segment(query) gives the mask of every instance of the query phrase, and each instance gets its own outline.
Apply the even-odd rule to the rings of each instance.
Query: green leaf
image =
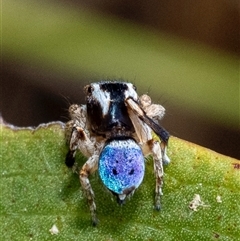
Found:
[[[153,209],[154,189],[155,184],[152,161],[148,159],[144,181],[132,198],[121,207],[104,188],[96,174],[90,178],[95,194],[98,218],[101,220],[97,228],[91,226],[89,209],[80,187],[78,176],[65,166],[64,162],[67,151],[64,138],[63,124],[59,123],[40,125],[37,129],[26,128],[21,130],[10,126],[1,125],[1,199],[0,203],[1,217],[0,227],[2,240],[163,240],[239,240],[240,236],[240,184],[240,164],[238,160],[223,156],[207,149],[171,136],[168,151],[172,163],[165,167],[165,182],[162,199],[162,209],[159,213]],[[196,212],[188,208],[195,194],[199,194],[204,205],[198,207]],[[53,234],[49,231],[54,224],[58,227],[59,234]],[[77,159],[80,166],[86,160],[78,154]]]

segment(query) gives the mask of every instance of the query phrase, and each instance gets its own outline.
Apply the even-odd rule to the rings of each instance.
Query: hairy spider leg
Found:
[[[98,167],[98,162],[99,156],[97,155],[92,155],[83,166],[79,173],[79,177],[81,185],[86,195],[88,202],[92,219],[92,222],[93,226],[96,226],[98,222],[98,220],[96,216],[96,206],[94,198],[94,193],[89,180],[88,176],[96,171]]]
[[[85,106],[78,106],[78,111],[75,113],[76,119],[69,121],[66,126],[66,132],[65,134],[69,143],[69,151],[66,157],[66,161],[65,162],[68,167],[72,167],[75,161],[74,158],[77,150],[80,150],[84,156],[89,157],[88,159],[79,172],[79,178],[81,186],[87,198],[92,220],[93,226],[97,225],[98,221],[96,215],[96,205],[94,199],[94,193],[89,180],[89,175],[93,173],[98,169],[99,151],[100,148],[96,148],[93,142],[89,137],[89,133],[85,131],[82,127],[86,127],[86,118],[84,118],[85,110]],[[71,115],[74,106],[76,111],[76,105],[72,105],[69,109]],[[68,135],[70,131],[71,135]]]
[[[163,168],[162,153],[161,149],[160,144],[159,142],[153,139],[149,141],[148,144],[152,153],[153,158],[154,170],[155,177],[156,181],[155,190],[155,208],[156,210],[160,210],[161,209],[160,196],[164,194],[162,193],[163,181],[163,177],[164,173]]]

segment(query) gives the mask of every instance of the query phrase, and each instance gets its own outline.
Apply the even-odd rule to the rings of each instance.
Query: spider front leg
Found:
[[[84,156],[89,157],[94,153],[95,149],[94,143],[93,142],[90,138],[90,134],[88,130],[88,126],[86,118],[86,106],[84,105],[78,105],[74,104],[69,107],[69,113],[72,120],[66,123],[65,130],[65,138],[69,147],[69,151],[67,154],[65,162],[68,167],[72,167],[73,166],[75,162],[74,158],[76,153],[76,150],[79,149],[82,153]]]
[[[75,161],[75,157],[77,146],[78,145],[72,146],[71,147],[70,143],[73,138],[73,136],[74,124],[75,122],[72,120],[68,122],[67,122],[65,126],[65,137],[66,141],[69,146],[69,150],[67,154],[65,159],[65,163],[69,168],[74,166]]]
[[[68,167],[72,167],[75,161],[74,158],[77,150],[79,150],[84,156],[89,157],[87,161],[83,166],[79,172],[79,177],[80,183],[85,194],[87,198],[91,214],[92,220],[94,227],[98,221],[96,217],[96,205],[94,199],[94,194],[88,177],[97,170],[98,166],[99,152],[102,143],[100,140],[99,144],[96,144],[96,138],[91,136],[87,128],[84,129],[84,127],[87,127],[85,121],[84,116],[77,115],[76,118],[70,121],[66,125],[65,130],[65,134],[67,141],[69,145],[69,151],[66,157],[66,161],[65,162]],[[77,113],[83,113],[80,105]],[[74,166],[74,171],[76,169]]]
[[[72,133],[69,145],[70,149],[66,157],[66,165],[70,167],[70,164],[74,164],[74,157],[77,150],[81,151],[81,153],[90,158],[87,161],[83,166],[79,172],[79,177],[80,183],[85,194],[87,198],[89,207],[90,209],[92,220],[94,226],[96,225],[98,221],[96,217],[96,205],[94,199],[94,193],[89,180],[89,175],[93,173],[97,170],[98,166],[98,162],[99,156],[97,153],[99,152],[98,148],[95,147],[94,143],[83,129],[75,124],[72,129]]]
[[[74,104],[69,107],[69,114],[71,118],[71,120],[66,123],[65,128],[65,136],[66,142],[69,146],[69,150],[66,156],[65,163],[68,167],[73,167],[75,162],[75,157],[76,151],[78,148],[78,144],[83,131],[81,128],[80,132],[77,128],[78,127],[82,127],[83,129],[86,125],[86,106],[84,105],[80,105]]]

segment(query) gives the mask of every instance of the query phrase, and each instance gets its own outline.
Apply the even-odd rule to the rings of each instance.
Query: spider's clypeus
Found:
[[[86,195],[90,209],[93,225],[97,224],[98,220],[96,216],[96,205],[94,199],[94,193],[88,177],[97,170],[103,183],[117,198],[117,202],[121,204],[125,201],[126,197],[131,196],[141,183],[143,179],[145,170],[145,165],[144,156],[153,155],[155,177],[156,181],[155,192],[155,209],[160,210],[160,195],[162,195],[163,177],[163,163],[171,162],[167,155],[167,144],[169,136],[168,132],[157,123],[163,116],[166,110],[160,105],[151,103],[151,98],[147,95],[138,96],[134,85],[126,82],[112,81],[103,81],[85,86],[86,100],[86,105],[79,105],[75,104],[70,106],[69,111],[71,120],[66,124],[65,132],[67,142],[69,146],[69,151],[66,157],[66,165],[71,168],[74,164],[74,158],[77,150],[87,157],[88,159],[79,172],[79,177],[81,185]]]

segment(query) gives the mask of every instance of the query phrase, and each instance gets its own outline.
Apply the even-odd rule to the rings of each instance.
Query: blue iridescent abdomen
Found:
[[[145,166],[143,154],[141,149],[133,139],[129,139],[125,140],[113,140],[108,143],[103,149],[100,155],[99,160],[99,169],[98,167],[100,177],[106,187],[114,193],[118,195],[125,194],[127,195],[136,189],[140,185],[142,181],[144,176]]]

